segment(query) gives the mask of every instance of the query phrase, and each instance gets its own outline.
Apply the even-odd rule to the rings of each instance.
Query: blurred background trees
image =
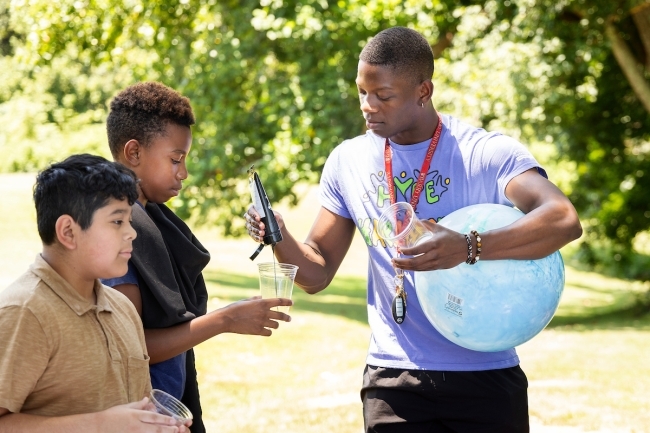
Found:
[[[254,163],[273,202],[286,197],[296,202],[295,183],[317,181],[327,155],[338,142],[364,132],[354,83],[358,53],[368,39],[383,28],[396,25],[410,26],[429,39],[436,56],[434,103],[438,109],[480,126],[509,133],[528,145],[538,158],[551,167],[551,177],[574,201],[588,230],[577,256],[589,264],[615,263],[630,276],[650,278],[650,271],[634,258],[633,247],[642,252],[650,223],[649,189],[650,185],[650,1],[594,0],[427,1],[225,0],[170,0],[163,5],[142,1],[92,0],[0,1],[0,171],[37,170],[73,151],[90,151],[108,156],[104,125],[108,104],[114,93],[139,80],[159,80],[190,97],[197,119],[190,161],[192,174],[180,197],[172,202],[177,211],[200,222],[215,223],[234,235],[242,228],[238,216],[249,203],[245,171]]]

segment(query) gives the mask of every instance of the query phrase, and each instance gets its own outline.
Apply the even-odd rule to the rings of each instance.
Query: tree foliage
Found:
[[[354,83],[358,52],[368,38],[383,28],[392,25],[412,25],[435,41],[441,34],[453,33],[460,20],[453,2],[354,1],[350,2],[304,1],[173,1],[151,6],[146,2],[133,1],[128,5],[114,0],[88,1],[33,1],[13,4],[11,14],[13,30],[26,36],[21,62],[42,68],[59,58],[69,63],[47,74],[57,76],[45,92],[56,99],[56,105],[72,108],[70,114],[81,112],[81,105],[91,109],[95,101],[78,88],[79,76],[118,75],[129,67],[131,75],[119,82],[158,79],[190,97],[198,122],[194,131],[195,143],[190,156],[193,176],[178,205],[179,211],[186,214],[195,211],[205,220],[218,221],[231,231],[231,215],[243,213],[245,205],[245,172],[253,163],[258,167],[268,192],[275,200],[287,196],[296,199],[292,187],[302,180],[315,181],[331,149],[345,138],[363,132]],[[77,65],[72,75],[62,76],[59,71]],[[117,89],[114,85],[102,88],[114,93]],[[107,95],[100,90],[98,95],[106,101]],[[61,117],[53,120],[63,123],[67,118]]]
[[[364,131],[354,81],[359,50],[372,35],[387,26],[405,25],[424,33],[436,54],[435,99],[437,108],[463,117],[480,126],[504,130],[526,142],[556,145],[572,178],[563,184],[594,236],[606,236],[628,249],[636,233],[650,228],[650,211],[644,195],[650,181],[649,109],[643,104],[649,81],[648,1],[568,0],[450,1],[381,0],[349,1],[305,0],[220,1],[172,0],[161,4],[135,0],[124,1],[110,0],[22,0],[0,9],[0,23],[8,23],[0,33],[3,91],[0,87],[0,110],[19,99],[38,104],[45,117],[32,122],[48,122],[61,126],[103,122],[109,98],[122,88],[138,80],[160,80],[190,97],[198,120],[190,161],[192,173],[188,186],[174,203],[179,212],[222,225],[228,232],[237,232],[237,217],[249,203],[244,172],[255,163],[273,202],[286,196],[295,201],[294,185],[301,181],[316,181],[328,154],[337,143]]]
[[[533,106],[543,108],[534,113],[526,109],[520,110],[520,123],[532,126],[538,139],[556,142],[563,157],[575,167],[575,176],[570,197],[578,209],[589,233],[588,241],[604,238],[613,240],[616,260],[629,256],[633,239],[637,234],[650,228],[650,208],[648,197],[650,180],[650,1],[568,1],[562,2],[538,0],[517,13],[521,20],[515,21],[517,31],[509,37],[527,39],[541,47],[541,60],[549,66],[547,90],[542,93],[521,90],[522,94],[528,94]],[[589,250],[589,242],[583,247]]]

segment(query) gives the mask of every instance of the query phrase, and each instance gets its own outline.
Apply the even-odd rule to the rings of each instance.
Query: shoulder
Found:
[[[446,139],[455,141],[459,148],[469,151],[486,151],[489,153],[504,153],[513,156],[520,154],[529,154],[528,150],[523,144],[513,137],[504,134],[498,131],[488,131],[483,128],[472,125],[449,115],[442,115],[445,128],[447,132]]]
[[[21,306],[29,302],[33,297],[40,280],[35,274],[28,270],[6,288],[0,291],[0,307],[11,306]]]
[[[56,307],[61,304],[57,301],[57,297],[47,285],[29,270],[8,287],[0,292],[0,335],[4,335],[0,340],[8,340],[18,330],[29,334],[31,338],[37,341],[37,335],[52,335],[52,327],[48,328],[47,324],[56,323],[60,310]]]
[[[364,134],[350,139],[345,140],[334,148],[327,158],[325,165],[324,171],[339,170],[344,167],[357,167],[360,162],[374,160],[373,156],[380,157],[383,151],[384,139],[369,131]]]
[[[468,146],[475,145],[481,142],[496,136],[500,136],[501,134],[497,132],[489,132],[482,128],[470,124],[450,115],[441,115],[445,129],[445,138],[453,140],[462,146]]]
[[[4,308],[15,307],[29,310],[37,313],[43,310],[50,310],[52,305],[53,298],[57,298],[56,294],[30,269],[24,273],[16,280],[4,290],[0,291],[0,308]]]
[[[385,140],[369,131],[365,133],[350,139],[346,139],[334,148],[332,154],[342,154],[353,153],[359,156],[359,152],[368,151],[382,146]]]

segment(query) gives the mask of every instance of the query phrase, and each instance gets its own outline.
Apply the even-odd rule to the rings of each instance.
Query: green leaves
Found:
[[[238,217],[250,203],[245,172],[254,163],[273,203],[285,198],[295,201],[295,183],[317,181],[328,153],[341,141],[364,132],[354,83],[359,52],[367,40],[383,28],[399,25],[414,27],[429,39],[436,55],[435,107],[482,127],[504,131],[531,145],[534,152],[552,159],[551,144],[556,146],[570,171],[555,174],[578,208],[591,231],[629,246],[637,233],[650,228],[650,212],[645,196],[650,184],[649,160],[650,118],[617,61],[606,32],[607,25],[613,25],[640,65],[649,65],[644,36],[636,24],[642,1],[572,0],[560,3],[550,0],[518,1],[385,0],[336,2],[321,0],[206,1],[176,0],[162,3],[108,0],[32,0],[0,5],[0,116],[11,117],[16,129],[0,131],[0,144],[5,150],[12,139],[40,140],[47,128],[58,128],[62,138],[104,121],[110,97],[126,86],[140,80],[159,80],[189,96],[197,118],[190,160],[190,176],[180,197],[171,203],[181,215],[221,226],[228,233],[237,234],[243,225]],[[19,150],[9,168],[39,167],[45,160],[38,152]],[[92,146],[102,148],[106,137],[94,136]]]

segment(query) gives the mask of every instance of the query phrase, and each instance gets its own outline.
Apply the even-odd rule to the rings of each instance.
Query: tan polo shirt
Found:
[[[0,293],[0,406],[14,412],[51,416],[96,412],[121,404],[141,400],[151,389],[146,348],[141,320],[131,302],[122,294],[95,281],[97,304],[93,305],[84,299],[39,255],[26,273]]]

